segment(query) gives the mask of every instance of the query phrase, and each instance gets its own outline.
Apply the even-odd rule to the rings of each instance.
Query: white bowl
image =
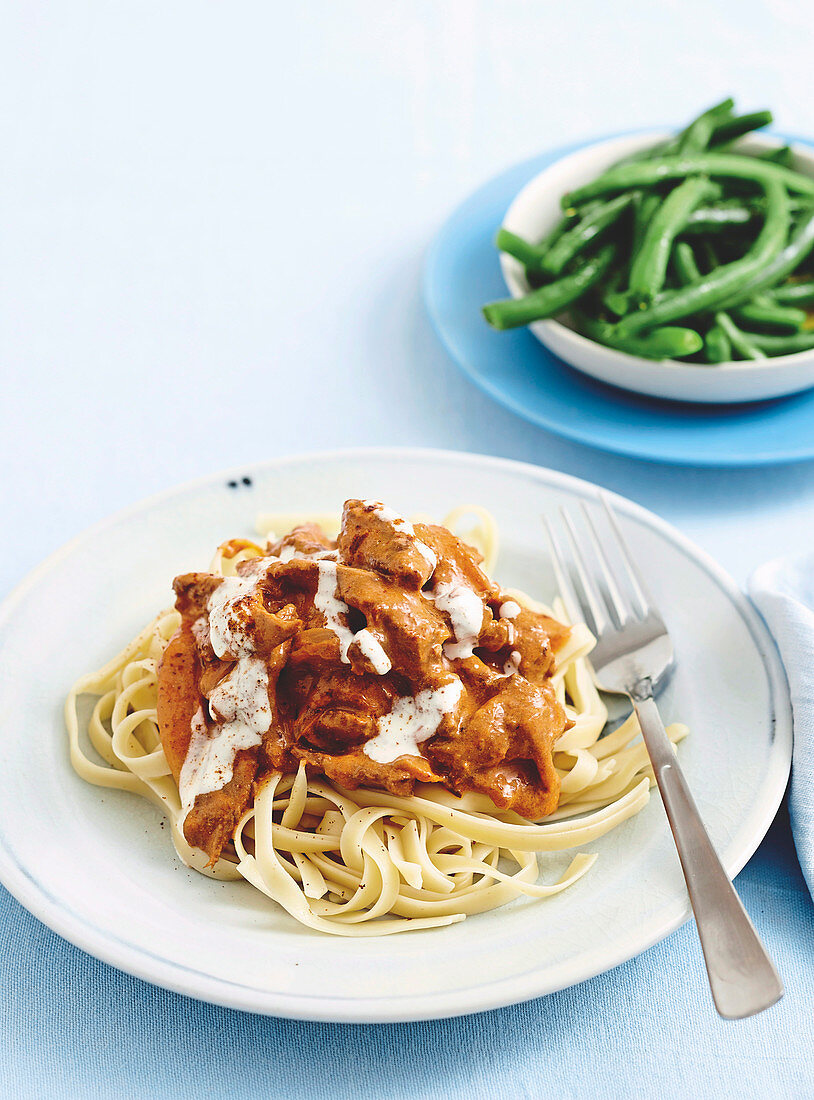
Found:
[[[755,361],[737,361],[716,365],[649,360],[611,349],[582,336],[569,326],[567,316],[556,320],[537,321],[528,327],[548,349],[573,367],[604,382],[650,396],[685,401],[711,403],[746,402],[789,395],[814,386],[814,350]],[[591,180],[620,159],[671,136],[663,131],[602,140],[564,158],[541,172],[518,194],[503,219],[503,227],[531,241],[539,240],[551,230],[561,214],[560,202],[562,195]],[[521,263],[504,253],[500,255],[502,271],[511,295],[517,299],[531,291]],[[743,139],[738,145],[738,152],[760,152],[784,144],[777,139],[757,134]],[[795,167],[814,179],[814,153],[809,149],[794,146]]]

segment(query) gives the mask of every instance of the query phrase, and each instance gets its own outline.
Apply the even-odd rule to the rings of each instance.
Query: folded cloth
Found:
[[[793,559],[779,559],[759,567],[750,578],[749,592],[774,636],[784,663],[789,683],[793,712],[794,742],[789,804],[792,831],[799,860],[810,892],[814,895],[814,553]]]

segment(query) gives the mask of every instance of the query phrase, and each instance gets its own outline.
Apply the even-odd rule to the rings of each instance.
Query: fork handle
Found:
[[[782,997],[784,990],[782,982],[715,851],[685,780],[653,697],[650,681],[644,681],[631,695],[679,855],[701,943],[713,999],[719,1015],[728,1018],[745,1018],[768,1008]]]

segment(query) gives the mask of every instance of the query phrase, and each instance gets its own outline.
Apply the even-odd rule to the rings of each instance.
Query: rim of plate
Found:
[[[543,964],[516,977],[452,992],[364,998],[319,997],[266,991],[206,975],[132,945],[71,910],[13,856],[0,833],[0,882],[31,914],[64,939],[102,961],[147,982],[199,1000],[244,1011],[295,1019],[344,1023],[390,1023],[457,1017],[514,1004],[573,986],[624,963],[665,938],[692,916],[688,899],[674,899],[670,913],[639,936],[620,940],[609,953],[606,947],[583,955],[570,976],[547,981]],[[749,816],[753,823],[749,837],[720,855],[727,871],[733,879],[760,845],[781,803],[790,770],[792,741],[791,709],[785,672],[772,636],[748,598],[719,563],[674,527],[641,505],[610,490],[605,490],[616,509],[657,531],[710,575],[739,613],[763,662],[771,694],[773,735],[769,765],[761,793]],[[6,624],[38,580],[82,544],[121,521],[149,511],[155,505],[218,484],[234,475],[304,463],[390,459],[487,467],[526,478],[539,485],[565,489],[580,494],[597,489],[596,483],[541,466],[487,455],[427,448],[365,447],[303,453],[232,467],[175,486],[125,507],[85,529],[31,570],[0,602],[0,628]]]
[[[634,139],[653,141],[672,136],[672,132],[664,130],[638,130],[629,133],[608,135],[586,143],[553,161],[529,180],[514,197],[504,215],[504,221],[510,220],[514,210],[528,200],[527,195],[539,187],[543,177],[568,161],[587,151],[617,144],[623,145]],[[653,361],[600,344],[554,317],[534,323],[541,328],[554,330],[577,347],[600,348],[599,352],[610,361],[650,365]],[[714,365],[715,374],[744,375],[766,372],[767,368],[799,365],[804,357],[811,359],[814,353],[809,350],[758,360],[733,360]],[[506,285],[512,297],[516,299],[528,293],[530,288],[525,277],[516,270],[517,263],[506,253],[501,253],[499,262]],[[784,139],[771,133],[757,131],[740,138],[736,148],[762,145],[766,148],[780,148],[786,144]],[[659,368],[676,375],[692,375],[710,369],[710,365],[668,359],[659,361]],[[814,177],[814,149],[804,145],[797,139],[788,143],[795,155],[806,161]],[[744,403],[730,400],[720,400],[722,405]]]

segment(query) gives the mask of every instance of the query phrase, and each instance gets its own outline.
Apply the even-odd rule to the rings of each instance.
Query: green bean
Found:
[[[799,282],[783,284],[766,293],[779,304],[786,305],[805,304],[814,302],[814,279]]]
[[[700,206],[691,212],[681,231],[682,235],[695,235],[712,231],[741,229],[751,224],[757,217],[759,212],[756,205],[749,206],[736,199],[709,206]]]
[[[729,98],[703,112],[682,130],[673,143],[677,152],[683,154],[700,152],[706,149],[716,128],[730,117],[734,104],[733,99]]]
[[[758,360],[766,357],[752,341],[750,335],[742,331],[734,322],[728,312],[719,309],[714,316],[715,324],[719,326],[729,341],[733,352],[737,352],[740,358],[746,360]],[[711,243],[707,240],[703,245],[710,271],[715,271],[720,264]],[[734,354],[730,357],[735,358]]]
[[[617,165],[636,163],[650,158],[657,155],[662,156],[677,153],[683,142],[687,147],[681,151],[687,152],[691,151],[690,145],[699,141],[700,134],[706,127],[706,119],[713,119],[715,123],[722,121],[731,114],[734,104],[733,99],[729,98],[703,112],[689,123],[679,134],[663,142],[631,154],[619,161]]]
[[[715,322],[722,330],[729,340],[732,347],[744,360],[755,360],[765,358],[763,351],[757,346],[751,334],[744,333],[732,320],[726,312],[721,311],[715,314]]]
[[[576,216],[576,210],[570,209],[565,211],[553,228],[541,241],[537,242],[535,246],[542,254],[549,248],[570,228]]]
[[[785,145],[776,149],[767,150],[757,155],[761,159],[776,163],[788,168],[793,168],[794,162],[794,155],[790,145]]]
[[[566,232],[572,227],[577,219],[588,215],[605,200],[592,200],[579,206],[572,206],[567,209],[551,231],[537,243],[536,247],[540,250],[541,254],[547,252],[560,238]]]
[[[780,305],[769,299],[760,296],[733,311],[735,320],[748,328],[767,329],[787,333],[797,333],[808,318],[804,310]]]
[[[577,209],[569,208],[558,221],[550,232],[538,242],[536,246],[542,258],[550,248],[554,246],[559,239],[572,227],[578,215]],[[586,205],[590,208],[605,200],[594,200]]]
[[[529,272],[542,272],[542,258],[572,226],[577,218],[589,216],[598,207],[605,204],[601,199],[584,204],[580,209],[571,208],[564,213],[551,231],[539,242],[533,244],[502,226],[498,231],[495,241],[496,248],[514,257],[526,267]]]
[[[562,201],[564,208],[604,195],[634,187],[646,187],[687,176],[701,174],[754,181],[765,188],[770,181],[802,194],[814,196],[814,180],[801,174],[773,163],[742,155],[719,153],[705,153],[696,156],[670,157],[659,158],[610,169],[595,180],[565,195]]]
[[[760,349],[773,355],[794,354],[798,352],[814,349],[814,331],[809,330],[786,336],[775,336],[755,333],[749,334],[751,339]]]
[[[556,243],[546,252],[541,262],[543,271],[553,276],[559,275],[574,258],[602,233],[614,224],[631,204],[635,193],[629,192],[598,205],[574,226],[562,235]]]
[[[617,266],[597,289],[599,299],[604,309],[618,317],[622,316],[627,310],[627,295],[620,290],[624,276],[624,271],[621,266]]]
[[[628,280],[633,262],[640,249],[649,225],[661,201],[660,196],[653,192],[637,193],[638,199],[634,206],[634,215],[631,247],[628,264]],[[631,304],[631,297],[628,291],[620,292],[618,296],[613,299],[613,305],[610,310],[620,317],[628,312]]]
[[[697,313],[724,308],[724,302],[738,292],[754,276],[769,266],[783,248],[789,224],[788,197],[781,181],[770,175],[766,180],[767,213],[759,235],[749,251],[740,259],[724,265],[698,280],[677,290],[665,293],[661,299],[648,308],[623,318],[619,324],[620,333],[627,335]]]
[[[734,98],[728,97],[727,98],[703,112],[701,117],[704,115],[710,115],[722,118],[731,116],[734,109],[735,103]],[[685,129],[689,129],[692,124]]]
[[[682,155],[699,153],[706,150],[712,137],[715,126],[714,119],[709,117],[703,118],[697,120],[684,136],[678,145],[677,152]]]
[[[635,256],[641,246],[648,226],[660,202],[660,197],[652,192],[642,194],[638,193],[639,199],[634,208],[634,219],[631,248],[631,255]]]
[[[670,252],[675,238],[693,209],[701,203],[720,193],[720,188],[702,175],[687,179],[672,190],[659,206],[648,225],[639,250],[635,252],[631,268],[629,288],[631,299],[635,304],[650,303],[664,284]]]
[[[727,335],[719,325],[715,324],[707,332],[704,339],[704,351],[707,362],[712,363],[719,363],[732,361],[732,350],[731,343]]]
[[[705,340],[705,352],[707,360],[711,362],[724,362],[733,360],[733,346],[743,358],[754,359],[762,357],[758,349],[752,345],[734,324],[728,314],[723,311],[717,311],[714,318],[714,324],[709,331]],[[702,278],[691,246],[684,242],[679,242],[674,251],[674,263],[680,278],[686,283],[695,283]],[[712,256],[712,266],[714,271],[717,261]],[[724,358],[710,358],[721,354]]]
[[[576,317],[579,330],[590,339],[635,356],[657,360],[682,358],[696,353],[703,345],[703,340],[697,332],[689,328],[665,326],[660,328],[655,328],[646,333],[628,337],[621,336],[616,327],[591,318],[580,312]]]
[[[603,305],[608,312],[620,318],[628,312],[629,306],[628,294],[617,289],[609,289],[601,295],[601,300]]]
[[[516,259],[527,268],[533,270],[538,270],[545,252],[539,245],[535,245],[502,227],[498,231],[495,240],[495,245],[498,250],[506,253]]]
[[[752,298],[755,294],[772,287],[782,281],[796,269],[814,248],[814,205],[798,224],[785,246],[760,269],[755,270],[743,286],[732,293],[729,299],[722,303],[724,308],[740,304]]]
[[[685,285],[692,283],[701,278],[701,273],[697,265],[693,249],[689,243],[680,241],[675,246],[672,256],[674,266],[680,282]]]
[[[727,143],[747,133],[771,124],[773,120],[773,115],[768,109],[719,121],[715,127],[712,137],[712,143],[714,147]]]
[[[493,328],[503,330],[519,327],[557,314],[584,295],[586,291],[601,280],[616,255],[616,246],[608,244],[590,258],[576,271],[542,287],[520,299],[506,299],[487,304],[482,310],[484,317]]]

